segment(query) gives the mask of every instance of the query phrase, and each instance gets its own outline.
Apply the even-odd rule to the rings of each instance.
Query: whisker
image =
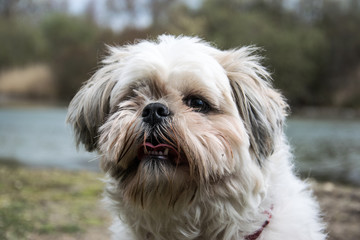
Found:
[[[143,142],[144,150],[145,154],[148,154],[148,151],[146,147],[146,141],[148,137],[147,134],[147,132],[144,132]]]
[[[101,159],[101,155],[99,155],[92,157],[89,161],[88,159],[89,164],[91,162],[99,161],[97,160]]]
[[[120,151],[119,150],[120,155],[117,161],[119,163],[121,159],[123,159],[129,151],[133,145],[137,138],[139,134],[139,132],[134,135],[134,133],[136,130],[136,118],[132,118],[134,119],[130,122],[130,125],[128,129],[125,134],[124,140],[124,144]]]
[[[121,155],[118,160],[118,162],[122,161],[120,160],[123,159],[130,150],[132,146],[136,140],[136,135],[135,138],[132,138],[132,142],[131,140],[130,145],[129,143],[128,145],[129,141],[127,141],[127,145],[126,145],[127,147],[123,150]]]
[[[176,142],[174,144],[176,145],[173,147],[176,147],[178,152],[180,153],[178,154],[181,154],[181,150],[179,141],[178,137],[179,135],[176,130],[172,121],[169,124],[171,132],[172,131],[174,138],[173,140]]]
[[[223,140],[226,145],[226,147],[231,154],[231,157],[234,158],[234,157],[231,145],[227,139],[224,135],[220,133],[219,135]]]

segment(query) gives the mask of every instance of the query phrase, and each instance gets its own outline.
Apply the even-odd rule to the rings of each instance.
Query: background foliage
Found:
[[[255,45],[262,48],[261,54],[265,56],[264,63],[273,74],[275,86],[281,89],[293,106],[327,106],[360,107],[360,0],[337,0],[298,0],[289,5],[288,1],[276,0],[230,0],[226,1],[216,0],[201,0],[195,7],[179,0],[152,0],[145,3],[141,0],[105,1],[100,14],[98,4],[92,0],[88,1],[85,10],[80,14],[75,15],[70,13],[66,1],[0,0],[0,72],[34,63],[44,63],[49,66],[55,78],[56,92],[56,99],[67,102],[71,99],[83,81],[87,80],[96,69],[97,62],[105,53],[105,44],[114,45],[132,42],[136,39],[152,37],[162,33],[192,35],[197,35],[216,44],[221,49],[234,48],[244,45]],[[148,15],[148,23],[143,25],[137,23],[143,14]],[[123,20],[121,27],[111,26],[114,18]],[[99,15],[106,16],[101,19]]]

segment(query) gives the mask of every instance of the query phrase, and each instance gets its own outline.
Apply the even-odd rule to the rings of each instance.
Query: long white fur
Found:
[[[198,38],[163,36],[154,41],[145,41],[123,47],[110,47],[110,56],[103,61],[104,65],[80,91],[69,106],[68,122],[74,126],[78,143],[82,142],[89,150],[97,150],[103,157],[103,167],[108,173],[106,179],[106,189],[104,201],[114,216],[114,222],[110,229],[113,233],[112,239],[142,240],[146,239],[167,240],[240,240],[257,231],[268,218],[266,211],[271,211],[272,217],[269,224],[260,235],[259,240],[321,240],[326,238],[318,206],[306,182],[301,181],[294,173],[291,152],[283,131],[283,124],[286,114],[286,104],[280,94],[271,87],[269,74],[259,63],[259,58],[254,53],[254,48],[245,47],[230,51],[221,51]],[[155,100],[143,93],[135,103],[125,97],[130,86],[140,79],[156,75],[167,81],[173,81],[171,87],[180,90],[191,87],[185,83],[177,83],[177,79],[185,75],[193,76],[207,94],[222,111],[222,116],[208,117],[203,119],[220,132],[228,133],[232,137],[225,136],[233,152],[224,154],[228,157],[222,160],[220,155],[224,150],[225,140],[219,139],[219,134],[197,135],[186,124],[190,121],[183,116],[196,116],[184,110],[174,117],[186,144],[198,146],[199,166],[202,180],[197,182],[205,185],[197,186],[196,195],[190,205],[187,200],[191,197],[193,188],[189,187],[189,193],[185,193],[174,208],[169,209],[155,191],[152,199],[146,199],[152,208],[142,208],[126,199],[118,179],[114,177],[117,165],[113,163],[121,148],[125,138],[123,126],[129,126],[129,122],[136,122],[131,125],[133,133],[140,132],[142,127],[138,107],[157,100],[174,108],[178,102],[168,103],[165,97]],[[126,167],[136,153],[136,149],[131,149],[119,166]],[[209,179],[213,176],[219,177],[212,188]]]

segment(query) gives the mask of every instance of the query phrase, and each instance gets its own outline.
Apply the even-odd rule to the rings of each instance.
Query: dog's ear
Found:
[[[119,48],[109,47],[109,51],[110,55],[102,61],[103,65],[82,87],[72,100],[68,109],[67,122],[73,127],[75,134],[77,145],[83,143],[87,151],[92,151],[96,149],[98,137],[98,130],[105,120],[109,112],[110,107],[109,105],[111,92],[116,82],[114,71],[118,69],[121,59],[126,52]]]
[[[257,48],[253,47],[244,47],[236,50],[226,51],[222,52],[219,61],[226,71],[231,86],[233,98],[237,106],[238,111],[245,125],[249,137],[251,150],[256,157],[261,166],[265,158],[273,153],[277,138],[281,137],[283,129],[282,125],[286,115],[287,106],[281,94],[272,88],[271,83],[271,77],[264,67],[260,63],[261,57],[256,55]]]

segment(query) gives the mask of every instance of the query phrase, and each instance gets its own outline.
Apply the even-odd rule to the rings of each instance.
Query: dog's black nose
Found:
[[[144,108],[142,113],[143,121],[149,124],[154,125],[161,122],[167,117],[170,115],[170,111],[169,111],[168,107],[163,104],[159,103],[150,103]]]

